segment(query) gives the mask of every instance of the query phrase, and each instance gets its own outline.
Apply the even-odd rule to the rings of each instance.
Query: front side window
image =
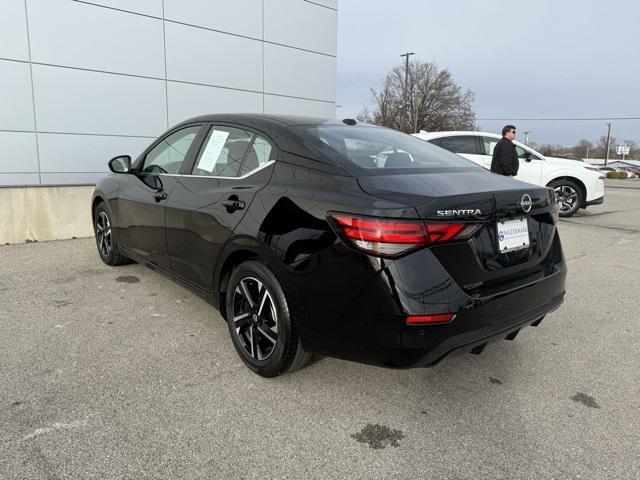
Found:
[[[227,177],[231,178],[240,176],[242,164],[253,139],[253,133],[240,129],[231,127],[215,126],[209,132],[204,142],[204,145],[197,160],[192,175],[206,176]]]
[[[428,170],[441,169],[480,169],[481,167],[466,159],[425,141],[404,133],[385,128],[366,125],[352,126],[329,124],[303,125],[291,127],[302,138],[307,149],[321,157],[328,157],[335,164],[352,164],[372,174],[383,174],[401,169],[424,169]]]
[[[458,154],[479,154],[476,142],[476,136],[449,136],[440,138],[439,145],[449,151]]]
[[[191,126],[180,130],[169,135],[161,141],[146,155],[143,168],[143,172],[167,174],[178,174],[185,158],[201,126]]]
[[[538,155],[536,155],[532,152],[525,149],[517,145],[515,146],[518,157],[522,159],[526,158],[530,158],[538,160],[542,160],[541,159]]]

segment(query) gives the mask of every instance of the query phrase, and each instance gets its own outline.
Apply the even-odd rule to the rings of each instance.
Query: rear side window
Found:
[[[484,150],[483,154],[486,155],[493,155],[493,152],[497,143],[498,143],[499,139],[491,137],[482,137]]]
[[[483,169],[472,162],[418,138],[390,129],[368,125],[353,126],[329,124],[303,125],[292,127],[293,131],[302,137],[307,148],[312,152],[316,152],[319,157],[330,157],[335,164],[350,164],[373,174],[378,173],[383,174],[400,171],[404,169],[421,169],[425,170],[436,169]]]
[[[245,175],[250,172],[262,166],[271,160],[274,150],[271,143],[261,136],[257,135],[254,140],[249,149],[241,170],[241,175]]]
[[[231,127],[213,126],[209,132],[204,142],[198,158],[193,169],[193,175],[205,176],[228,177],[239,177],[243,161],[253,138],[253,133],[240,129]]]
[[[458,154],[482,154],[478,150],[475,136],[452,136],[440,137],[438,145],[451,152]]]

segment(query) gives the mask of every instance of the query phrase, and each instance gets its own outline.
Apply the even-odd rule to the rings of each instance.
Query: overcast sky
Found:
[[[530,141],[571,145],[583,137],[595,141],[606,132],[605,121],[557,122],[522,121],[515,118],[564,117],[640,117],[640,2],[636,0],[583,1],[539,0],[526,2],[517,0],[452,1],[418,0],[339,0],[337,99],[337,117],[355,117],[370,99],[369,88],[378,85],[389,69],[404,61],[399,55],[407,51],[417,52],[413,58],[434,62],[452,72],[458,84],[477,93],[474,107],[481,129],[498,132],[506,122],[481,120],[485,118],[511,118],[520,132],[530,130]],[[618,139],[630,139],[640,142],[640,121],[614,121],[611,134]]]

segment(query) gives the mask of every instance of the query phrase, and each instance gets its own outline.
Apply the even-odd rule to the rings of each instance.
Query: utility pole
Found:
[[[527,145],[528,145],[528,139],[529,133],[531,133],[530,131],[526,131],[522,133],[524,133],[524,144]]]
[[[606,124],[608,127],[608,131],[606,141],[605,159],[604,166],[606,166],[608,162],[609,156],[610,141],[611,127],[611,122],[610,122]]]
[[[410,123],[410,115],[408,101],[408,81],[409,61],[409,57],[415,54],[415,52],[407,52],[399,56],[405,57],[405,74],[404,103],[404,107],[406,112],[408,127],[409,125],[409,130],[412,130]],[[411,133],[416,133],[414,132],[408,132]]]

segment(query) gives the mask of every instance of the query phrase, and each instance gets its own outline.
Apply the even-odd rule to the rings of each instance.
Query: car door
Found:
[[[486,167],[483,153],[484,153],[479,143],[479,136],[469,135],[451,135],[438,138],[431,141],[433,143],[449,151],[462,156],[481,166]]]
[[[200,131],[202,124],[185,127],[172,131],[154,143],[136,162],[131,174],[123,175],[120,183],[117,204],[117,233],[123,247],[150,262],[164,268],[169,266],[166,248],[164,211],[166,200],[175,186],[176,175],[180,173]]]
[[[480,137],[482,143],[483,155],[483,166],[490,170],[493,154],[494,149],[500,138],[498,138],[487,136]]]
[[[518,174],[515,178],[526,182],[540,185],[542,174],[542,168],[544,159],[533,151],[517,142],[514,142],[519,161],[519,167]],[[488,136],[482,136],[482,146],[484,150],[484,155],[486,168],[490,169],[494,149],[500,138]]]
[[[515,142],[514,142],[519,161],[519,168],[517,176],[514,178],[530,183],[540,185],[542,174],[542,170],[544,163],[544,159],[529,149]]]
[[[193,160],[190,174],[179,177],[167,202],[166,215],[167,248],[173,273],[203,290],[211,291],[214,270],[221,249],[247,211],[257,191],[268,183],[273,170],[272,165],[276,155],[274,144],[264,135],[241,126],[216,124],[208,126],[208,131],[199,152]]]

